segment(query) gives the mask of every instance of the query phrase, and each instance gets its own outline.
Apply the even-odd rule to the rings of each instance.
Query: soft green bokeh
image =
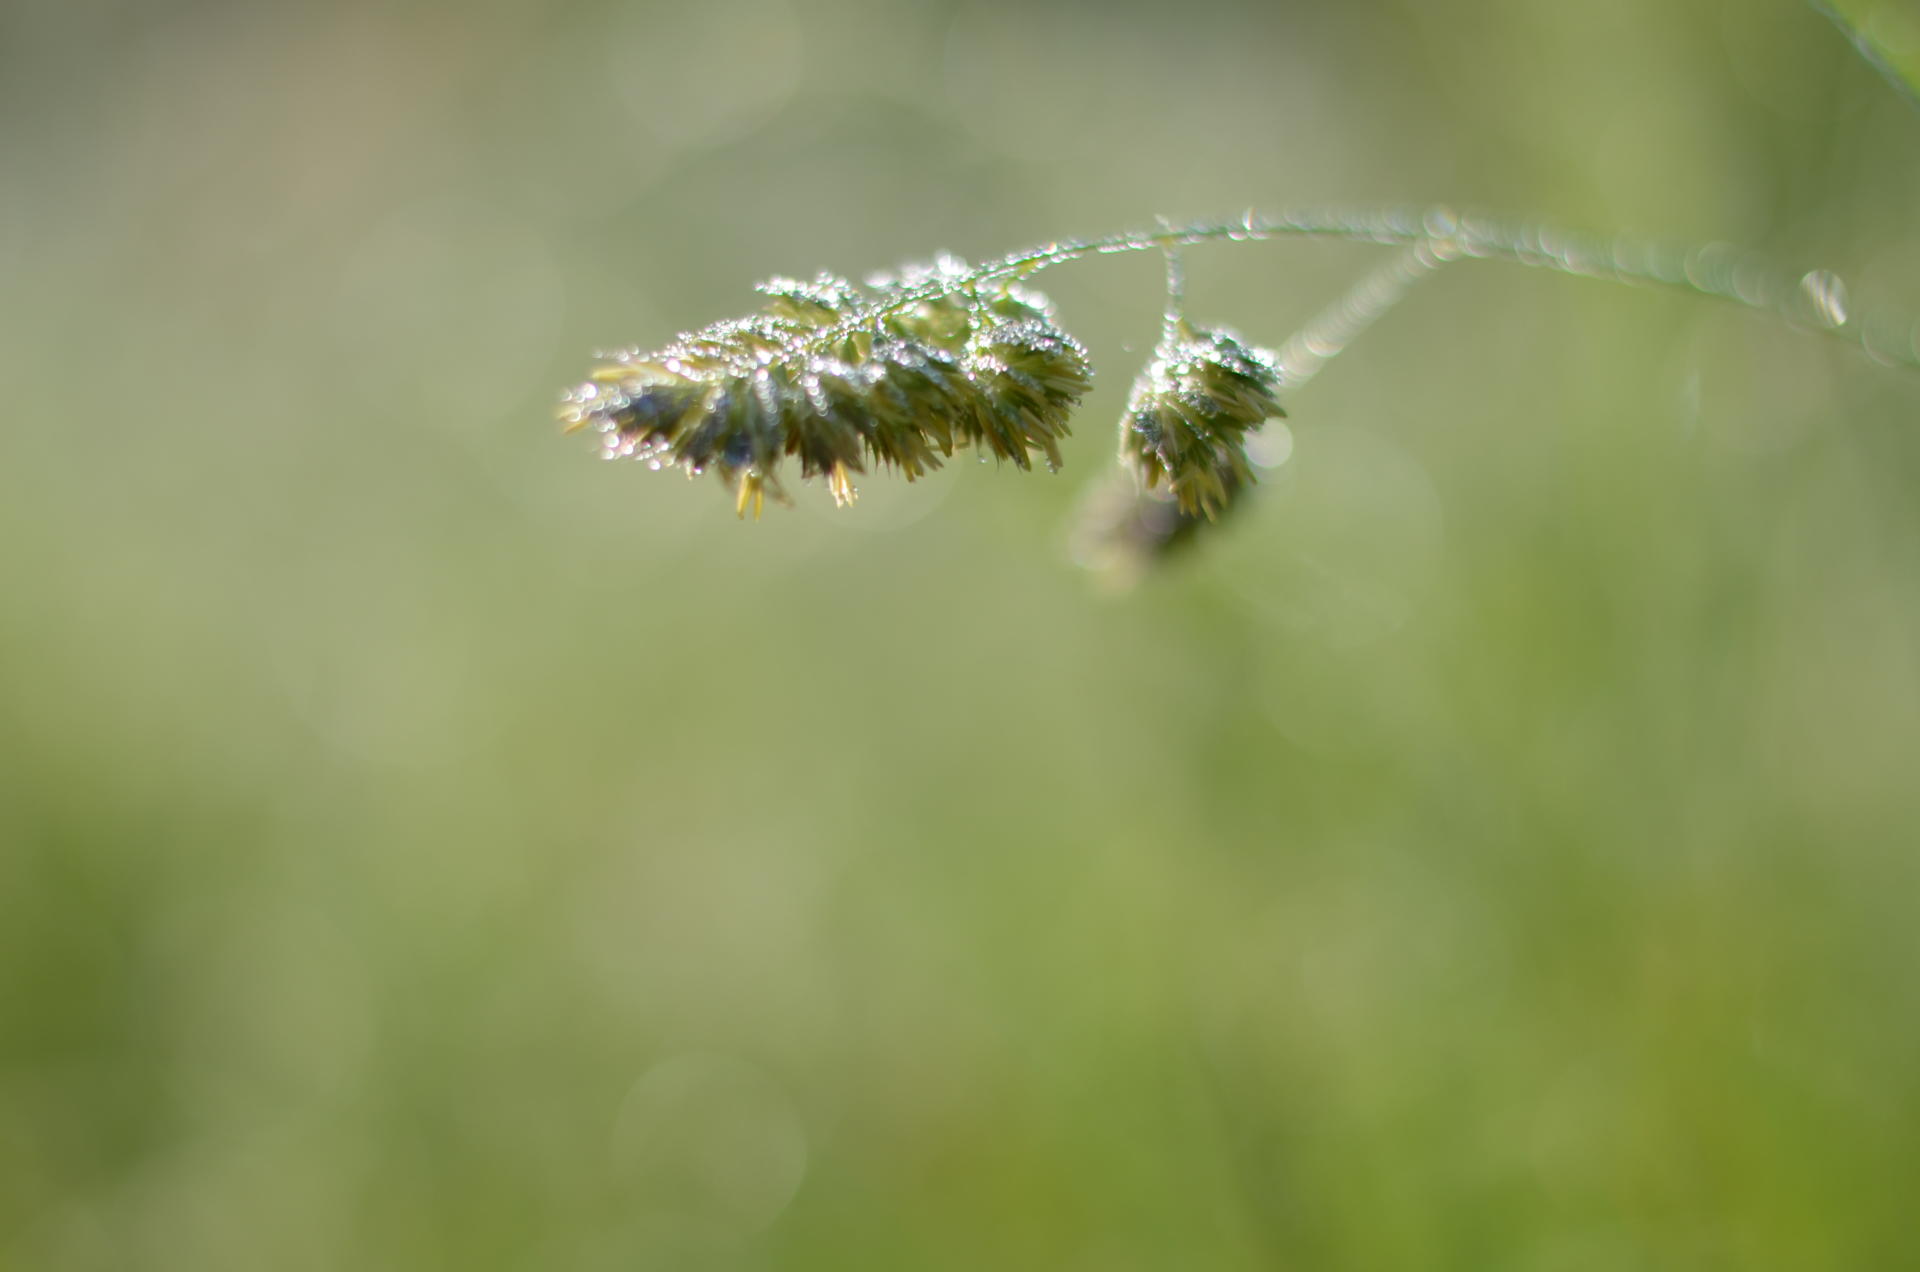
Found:
[[[600,345],[646,343],[749,308],[763,275],[868,272],[944,248],[982,258],[1048,238],[1291,203],[1451,200],[1589,228],[1738,243],[1847,276],[1859,304],[1920,308],[1920,122],[1817,12],[1787,0],[1378,0],[1340,5],[714,0],[701,4],[105,3],[10,4],[0,25],[0,766],[0,1269],[1357,1269],[1885,1269],[1920,1263],[1920,378],[1709,301],[1473,263],[1441,273],[1291,402],[1293,455],[1215,543],[1128,597],[1105,597],[1064,558],[1064,524],[1113,451],[1111,425],[1158,330],[1159,265],[1144,256],[1064,266],[1045,283],[1101,371],[1058,478],[959,464],[913,488],[873,478],[847,513],[816,488],[744,525],[719,487],[594,461],[550,425],[551,401]],[[1275,344],[1379,257],[1357,245],[1281,243],[1193,251],[1194,315]]]

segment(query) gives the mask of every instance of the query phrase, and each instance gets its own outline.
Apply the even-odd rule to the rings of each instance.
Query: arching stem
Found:
[[[813,335],[824,346],[881,317],[958,290],[1025,278],[1052,266],[1089,257],[1140,251],[1168,251],[1204,243],[1299,238],[1333,239],[1426,249],[1438,260],[1477,259],[1494,260],[1629,285],[1656,287],[1710,297],[1771,314],[1797,328],[1815,331],[1850,344],[1882,362],[1920,370],[1920,323],[1856,318],[1835,302],[1839,281],[1823,271],[1812,271],[1795,280],[1781,274],[1762,258],[1720,243],[1680,248],[1624,237],[1604,238],[1575,234],[1544,225],[1459,216],[1443,206],[1423,209],[1300,209],[1265,217],[1250,211],[1237,221],[1191,223],[1088,239],[1054,241],[983,265],[957,279],[945,279],[897,294]]]

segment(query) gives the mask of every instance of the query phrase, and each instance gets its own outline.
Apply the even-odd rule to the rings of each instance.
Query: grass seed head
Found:
[[[797,459],[803,479],[822,475],[838,504],[854,501],[853,476],[872,465],[899,470],[910,480],[940,466],[957,449],[973,445],[1027,469],[1035,452],[1057,468],[1070,413],[1093,382],[1086,351],[1059,327],[1045,298],[1004,282],[978,283],[964,261],[943,257],[875,280],[868,291],[825,273],[809,283],[780,277],[759,285],[770,301],[760,313],[687,333],[660,351],[625,350],[606,356],[585,382],[564,394],[558,416],[567,430],[589,428],[599,435],[603,457],[640,459],[654,468],[677,467],[694,477],[712,468],[734,491],[737,511],[759,513],[766,496],[785,499],[777,472],[785,456]]]
[[[1216,518],[1255,477],[1245,451],[1245,434],[1270,418],[1286,416],[1278,400],[1282,372],[1271,354],[1246,344],[1228,331],[1194,327],[1179,319],[1170,322],[1151,362],[1134,384],[1121,426],[1121,459],[1150,491],[1164,483],[1184,516]]]

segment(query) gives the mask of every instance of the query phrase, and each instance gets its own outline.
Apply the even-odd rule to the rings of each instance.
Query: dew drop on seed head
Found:
[[[1812,270],[1801,279],[1801,292],[1811,304],[1819,321],[1832,329],[1847,323],[1847,292],[1844,282],[1834,273],[1824,270]]]

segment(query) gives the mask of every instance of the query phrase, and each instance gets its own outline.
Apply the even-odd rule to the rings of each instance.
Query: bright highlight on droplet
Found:
[[[1848,321],[1847,292],[1844,282],[1834,273],[1824,270],[1812,270],[1801,279],[1802,292],[1813,307],[1818,320],[1830,328],[1840,327]]]

